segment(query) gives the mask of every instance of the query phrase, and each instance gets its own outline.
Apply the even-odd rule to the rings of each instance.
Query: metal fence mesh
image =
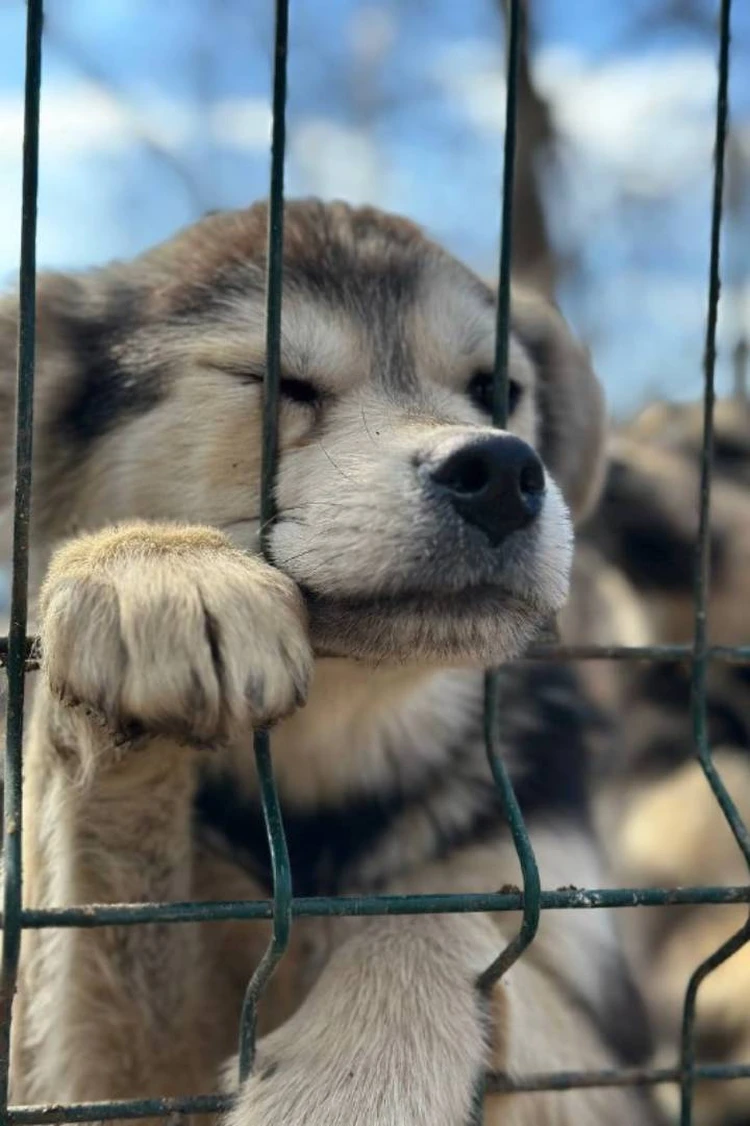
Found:
[[[0,641],[0,661],[7,664],[8,690],[3,833],[4,862],[2,980],[0,996],[0,1109],[3,1121],[18,1124],[70,1122],[214,1112],[228,1103],[223,1096],[125,1100],[70,1105],[8,1106],[8,1075],[12,1010],[22,928],[127,926],[159,921],[175,924],[231,919],[272,919],[271,942],[247,989],[240,1030],[240,1069],[247,1075],[253,1062],[257,1002],[287,945],[294,917],[522,911],[520,931],[480,977],[479,988],[490,988],[533,940],[542,910],[750,903],[750,885],[708,887],[572,889],[542,892],[534,854],[512,786],[500,756],[495,674],[486,677],[485,734],[489,767],[501,795],[523,875],[522,891],[485,894],[294,898],[281,810],[273,776],[268,734],[260,730],[255,736],[255,752],[273,873],[273,900],[211,903],[87,905],[62,909],[24,910],[22,906],[22,745],[25,671],[36,663],[27,636],[27,595],[34,367],[36,209],[43,0],[27,0],[25,115],[13,542],[12,598],[9,637]],[[719,259],[725,146],[727,127],[731,0],[720,0],[714,177],[704,365],[704,422],[694,605],[695,617],[693,644],[633,648],[538,646],[524,659],[690,661],[692,668],[692,716],[696,756],[749,867],[750,834],[712,762],[707,730],[706,677],[710,661],[750,663],[750,645],[734,648],[708,645],[709,530],[717,312],[720,286]],[[475,1101],[474,1122],[481,1122],[483,1093],[677,1083],[681,1091],[681,1126],[692,1124],[694,1081],[750,1078],[750,1061],[745,1065],[695,1065],[694,1030],[698,991],[704,979],[750,939],[750,920],[693,972],[686,992],[679,1055],[673,1067],[533,1074],[513,1079],[497,1074],[487,1074]],[[276,422],[278,398],[282,263],[285,118],[289,0],[276,0],[273,94],[273,118],[266,309],[267,375],[265,380],[261,527],[273,519],[273,486],[277,453]],[[513,183],[520,16],[520,0],[510,0],[508,30],[506,119],[494,402],[494,422],[501,426],[506,416]]]

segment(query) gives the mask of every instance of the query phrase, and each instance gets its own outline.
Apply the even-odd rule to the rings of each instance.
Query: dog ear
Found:
[[[576,523],[582,521],[594,507],[601,491],[605,468],[606,419],[603,392],[592,368],[587,350],[576,341],[560,313],[546,300],[531,292],[515,288],[512,297],[512,325],[529,354],[536,369],[536,390],[539,421],[538,451],[562,490]]]

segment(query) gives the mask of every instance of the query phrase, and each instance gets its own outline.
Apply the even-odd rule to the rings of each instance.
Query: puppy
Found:
[[[258,556],[267,207],[210,216],[135,260],[84,275],[40,277],[32,566],[44,658],[26,745],[25,895],[27,906],[259,898],[270,892],[270,867],[252,755],[252,728],[273,723],[272,746],[297,895],[478,892],[521,882],[482,736],[483,668],[516,658],[565,602],[571,554],[571,522],[593,506],[602,476],[603,402],[589,363],[555,311],[523,292],[514,294],[508,433],[489,426],[495,313],[492,291],[409,222],[368,208],[306,201],[286,204],[277,519],[268,530],[270,562]],[[244,990],[269,937],[266,924],[235,922],[25,931],[14,1025],[12,1088],[16,1103],[215,1091],[222,1065],[236,1091],[231,1126],[464,1126],[484,1068],[510,1073],[610,1066],[642,1058],[646,1025],[608,914],[599,911],[546,914],[533,947],[485,997],[475,983],[519,927],[508,914],[297,920],[289,950],[263,999],[255,1074],[239,1088],[232,1063]],[[586,752],[590,721],[574,676],[563,668],[510,664],[501,673],[502,741],[546,885],[601,885],[604,878],[587,813]],[[642,1126],[651,1114],[641,1096],[624,1089],[488,1096],[486,1123]],[[9,299],[2,311],[4,489],[8,500],[16,305]]]

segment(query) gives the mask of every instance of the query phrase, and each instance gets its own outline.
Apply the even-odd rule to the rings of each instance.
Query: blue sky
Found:
[[[547,193],[556,240],[562,250],[576,249],[584,268],[575,286],[564,286],[559,299],[577,327],[590,341],[614,412],[628,412],[650,395],[692,396],[699,391],[708,246],[715,45],[705,33],[639,28],[639,18],[654,9],[652,0],[535,0],[539,36],[535,58],[537,81],[549,98],[564,141],[564,158]],[[49,36],[45,45],[39,237],[39,265],[76,268],[135,253],[210,207],[242,205],[267,191],[271,0],[47,0]],[[496,0],[396,0],[388,4],[353,0],[292,0],[289,120],[288,191],[372,201],[411,215],[477,269],[493,274],[497,246],[503,114],[502,33]],[[16,267],[20,192],[20,138],[24,10],[21,0],[4,0],[0,7],[0,195],[6,219],[0,234],[0,276],[12,281]],[[728,372],[725,353],[740,319],[750,329],[750,290],[743,270],[750,257],[750,201],[745,200],[745,223],[727,231],[722,380]],[[750,163],[750,3],[736,0],[732,107],[740,141]]]

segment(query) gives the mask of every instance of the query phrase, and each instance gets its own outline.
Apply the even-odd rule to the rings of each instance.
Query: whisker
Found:
[[[284,567],[308,555],[317,550],[317,547],[311,547],[283,559],[274,559],[275,566]]]
[[[371,432],[366,419],[365,409],[364,404],[361,409],[362,420],[365,429],[373,445],[377,444]]]
[[[351,481],[351,478],[345,474],[341,468],[334,460],[323,444],[321,439],[318,443],[322,451],[331,464],[340,474],[345,480]]]

